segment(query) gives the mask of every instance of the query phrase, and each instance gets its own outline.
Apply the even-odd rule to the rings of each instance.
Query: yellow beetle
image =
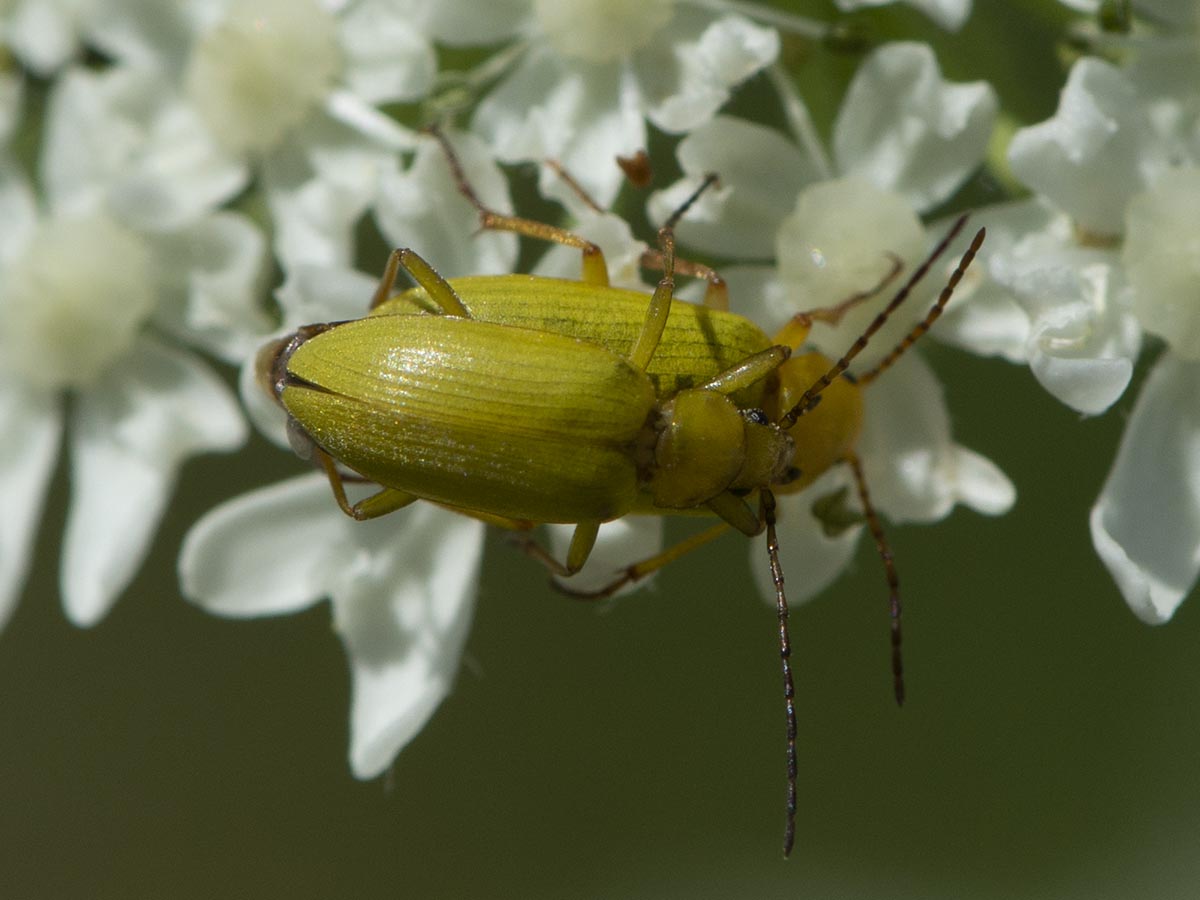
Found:
[[[798,315],[773,341],[750,321],[723,310],[724,283],[702,266],[682,262],[680,268],[709,278],[708,307],[673,301],[676,264],[671,221],[660,232],[660,249],[646,260],[665,272],[652,295],[610,287],[600,249],[570,232],[485,209],[456,169],[461,188],[480,210],[483,227],[504,229],[577,247],[584,254],[582,282],[517,275],[444,279],[411,249],[393,251],[366,318],[307,326],[259,351],[259,379],[287,413],[292,447],[324,468],[341,509],[356,519],[372,519],[422,498],[510,529],[527,530],[539,522],[576,525],[564,564],[528,540],[525,549],[558,575],[569,576],[584,566],[602,523],[630,514],[716,514],[723,523],[631,567],[595,597],[643,577],[730,527],[752,536],[765,531],[776,594],[786,707],[788,779],[785,856],[793,844],[796,801],[796,731],[786,605],[775,527],[775,493],[799,490],[837,462],[850,464],[888,572],[893,626],[893,667],[897,700],[903,702],[898,583],[853,450],[863,419],[859,384],[870,381],[920,336],[940,313],[984,238],[981,229],[928,315],[873,371],[853,382],[844,371],[962,228],[962,219],[837,362],[816,353],[794,354],[815,319],[836,320],[859,296],[831,309]],[[381,489],[357,504],[349,504],[339,463]],[[400,267],[411,275],[419,287],[390,296]]]

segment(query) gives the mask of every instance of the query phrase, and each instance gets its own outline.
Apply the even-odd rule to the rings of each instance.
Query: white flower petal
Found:
[[[69,60],[78,50],[78,34],[87,5],[80,2],[63,2],[59,0],[17,0],[5,28],[5,41],[17,57],[36,74],[45,77],[52,74]]]
[[[555,578],[569,590],[594,591],[606,587],[622,574],[627,567],[658,554],[663,548],[663,518],[658,516],[628,516],[602,525],[591,554],[581,571],[568,578]],[[550,551],[556,559],[565,562],[575,525],[550,525],[545,528],[551,534]],[[652,576],[622,588],[613,596],[620,596],[650,584]]]
[[[475,0],[439,0],[435,4],[420,0],[408,0],[404,5],[404,16],[412,21],[413,26],[442,43],[452,45],[496,44],[514,37],[528,28],[532,0],[490,0],[484,5]]]
[[[1013,282],[1022,298],[1039,297],[1046,305],[1030,312],[1032,318],[1028,354],[1031,370],[1045,388],[1069,406],[1085,414],[1100,414],[1119,398],[1128,384],[1140,346],[1140,329],[1132,316],[1117,307],[1111,282],[1117,274],[1102,264],[1072,268],[1058,266],[1030,271]]]
[[[958,31],[969,16],[971,9],[971,0],[905,0],[908,4],[921,11],[943,28],[950,31]],[[890,4],[895,0],[835,0],[837,6],[840,10],[845,11]]]
[[[956,503],[963,503],[985,514],[1005,513],[1015,500],[1015,490],[1005,475],[990,461],[953,443],[942,387],[921,357],[909,352],[865,390],[866,417],[859,445],[865,476],[874,504],[893,521],[931,522],[945,517]]]
[[[479,214],[460,192],[451,174],[444,154],[433,139],[421,140],[411,166],[404,172],[393,171],[383,177],[374,216],[383,234],[394,246],[414,249],[445,277],[512,272],[516,262],[517,238],[512,233],[479,232]],[[473,135],[455,132],[449,135],[468,181],[484,203],[501,213],[511,211],[507,182],[483,143]],[[403,290],[409,285],[402,279],[399,286]]]
[[[8,262],[24,250],[37,225],[37,209],[35,195],[32,187],[18,166],[6,156],[0,154],[0,221],[5,224],[0,230],[0,264]]]
[[[275,227],[274,248],[285,270],[301,264],[348,265],[353,257],[355,230],[377,193],[383,176],[397,167],[396,148],[327,115],[313,115],[295,131],[288,143],[264,161],[261,172]],[[404,148],[415,142],[410,133],[393,123],[400,131],[394,138]],[[383,116],[371,107],[370,117]]]
[[[1116,250],[1079,245],[1072,222],[1064,215],[1058,213],[1009,244],[1003,238],[988,259],[988,273],[999,285],[1012,292],[1030,319],[1029,338],[1026,353],[1032,371],[1047,390],[1072,407],[1086,414],[1100,413],[1119,397],[1127,384],[1140,347],[1142,330],[1129,310],[1128,289]]]
[[[759,266],[735,266],[721,269],[721,275],[726,281],[729,292],[731,310],[762,326],[768,335],[772,334],[785,324],[787,316],[780,316],[780,311],[786,308],[787,289],[778,281],[774,267],[763,265]]]
[[[52,210],[73,212],[90,211],[104,204],[127,224],[152,231],[179,228],[235,195],[244,185],[248,174],[244,166],[220,148],[193,110],[172,96],[160,73],[152,70],[111,69],[101,75],[74,69],[59,79],[49,102],[41,165],[42,179]]]
[[[374,104],[421,99],[430,90],[436,70],[435,52],[424,35],[413,29],[412,23],[396,13],[393,4],[379,0],[365,0],[351,7],[337,20],[346,59],[343,77],[353,93]]]
[[[159,0],[100,0],[99,14],[92,17],[89,23],[89,39],[111,57],[127,65],[157,68],[177,78],[190,53],[196,38],[222,14],[217,3],[164,3]]]
[[[1195,587],[1200,568],[1200,408],[1195,401],[1200,392],[1200,363],[1186,362],[1168,353],[1158,362],[1144,386],[1128,422],[1113,466],[1089,519],[1095,547],[1134,613],[1150,624],[1168,621],[1186,595]]]
[[[145,555],[171,491],[180,464],[186,457],[202,451],[233,449],[245,440],[246,427],[232,395],[220,380],[190,355],[142,339],[132,353],[115,367],[92,389],[79,396],[71,431],[72,494],[64,540],[61,586],[66,613],[73,622],[84,627],[100,620],[132,578]]]
[[[338,572],[357,552],[353,542],[384,523],[354,523],[336,506],[326,476],[313,472],[243,494],[212,509],[191,527],[184,539],[178,562],[180,585],[185,598],[213,614],[238,618],[284,614],[301,611],[330,594],[339,577]]]
[[[786,595],[790,604],[802,603],[818,595],[839,576],[853,557],[862,528],[857,525],[832,536],[827,535],[822,524],[811,512],[813,503],[843,488],[853,489],[846,466],[838,466],[824,474],[799,494],[778,496],[778,535],[780,546],[780,563],[784,573]],[[775,590],[770,572],[764,539],[753,539],[750,551],[750,567],[763,601],[775,604]]]
[[[472,121],[472,130],[483,137],[500,160],[507,162],[556,160],[563,164],[602,208],[612,203],[624,176],[614,161],[618,155],[629,156],[646,146],[646,129],[641,110],[639,89],[627,69],[615,64],[569,66],[546,47],[532,49],[514,71],[478,105]],[[546,167],[541,174],[543,191],[558,180]]]
[[[720,178],[719,185],[708,189],[695,203],[678,226],[679,241],[707,252],[745,259],[770,259],[774,254],[775,232],[794,207],[795,198],[803,186],[817,179],[820,167],[776,130],[727,116],[718,116],[686,136],[677,149],[677,157],[687,177],[665,190],[653,193],[648,203],[648,216],[656,223],[664,222],[695,189],[704,175],[715,172]]]
[[[190,227],[151,240],[156,254],[156,268],[159,278],[157,321],[184,340],[201,345],[230,363],[237,363],[256,348],[273,323],[261,305],[262,284],[266,259],[264,237],[251,219],[237,213],[225,212],[211,215]]]
[[[353,229],[368,207],[369,199],[366,193],[347,192],[340,185],[318,178],[313,178],[295,186],[285,186],[269,182],[266,193],[275,225],[274,248],[282,266],[287,270],[303,265],[346,266],[353,257]]]
[[[4,422],[5,440],[0,446],[0,630],[4,626],[12,612],[27,574],[43,500],[57,458],[62,429],[62,415],[54,394],[33,391],[23,384],[6,379],[0,383],[0,421]]]
[[[1163,165],[1145,112],[1126,76],[1116,67],[1089,56],[1073,65],[1054,117],[1042,123],[1019,130],[1010,143],[1009,158],[1014,174],[1037,192],[1050,199],[1070,215],[1081,228],[1098,235],[1121,235],[1125,207],[1130,197],[1145,187],[1149,177]]]
[[[703,23],[691,10],[681,13],[663,30],[670,40],[656,40],[634,53],[632,62],[646,105],[646,115],[658,128],[675,133],[691,130],[708,120],[729,98],[731,89],[775,60],[779,51],[779,38],[775,29],[758,26],[739,16],[726,16],[699,28]]]
[[[844,98],[834,128],[833,148],[840,172],[868,178],[876,186],[903,194],[918,211],[926,210],[947,199],[983,161],[998,106],[994,90],[985,82],[954,84],[943,79],[930,46],[920,43],[893,43],[876,50],[862,63]]]
[[[483,543],[483,523],[430,505],[416,504],[387,519],[393,526],[393,541],[373,554],[360,556],[342,570],[342,582],[333,596],[335,626],[347,649],[353,680],[350,763],[356,778],[377,777],[423,726],[452,686],[473,612]]]
[[[795,211],[783,222],[776,236],[779,282],[784,286],[783,303],[766,322],[780,325],[797,311],[832,307],[875,286],[892,271],[897,257],[910,269],[925,255],[927,239],[922,223],[906,200],[901,195],[879,189],[860,177],[852,177],[814,183],[798,196]],[[874,365],[895,346],[924,315],[940,287],[928,279],[912,291],[907,302],[895,311],[854,363],[851,371],[862,371]],[[847,309],[837,325],[821,323],[809,335],[809,343],[833,359],[841,357],[870,324],[898,286],[890,283],[878,295]]]
[[[333,90],[324,99],[324,110],[328,116],[375,144],[378,148],[396,151],[412,149],[413,143],[413,132],[351,91],[347,90]],[[299,140],[294,135],[291,140]]]
[[[1163,337],[1175,354],[1187,359],[1200,359],[1200,239],[1200,169],[1190,167],[1166,172],[1150,190],[1134,197],[1126,211],[1126,238],[1122,251],[1122,261],[1133,290],[1132,308],[1142,327]]]
[[[274,293],[283,313],[281,328],[285,334],[307,324],[362,318],[369,313],[369,304],[379,283],[379,276],[341,267],[303,265],[290,269],[284,282]]]

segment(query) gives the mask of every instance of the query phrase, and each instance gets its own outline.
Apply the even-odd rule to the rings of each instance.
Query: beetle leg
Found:
[[[416,495],[410,494],[391,488],[383,487],[377,492],[353,505],[349,503],[345,491],[345,480],[332,458],[325,451],[314,447],[313,456],[319,463],[326,473],[336,500],[339,506],[345,514],[358,521],[364,521],[388,514],[404,507],[419,499]]]
[[[559,592],[574,598],[588,600],[600,600],[610,597],[623,587],[637,582],[728,531],[729,524],[721,522],[686,538],[659,553],[630,565],[609,583],[593,590],[581,590],[559,580],[553,580],[552,585]],[[530,539],[526,538],[521,548],[532,557],[544,562],[545,551]]]
[[[630,354],[630,363],[644,371],[648,366],[661,339],[673,299],[674,285],[673,270],[670,264],[673,253],[673,239],[668,228],[659,233],[666,249],[664,253],[667,263],[664,267],[665,274],[658,284],[651,298],[642,330]]]
[[[434,125],[427,130],[441,145],[452,175],[460,191],[479,213],[481,229],[506,231],[579,249],[582,255],[582,282],[596,286],[609,286],[609,281],[606,260],[599,246],[566,229],[529,219],[496,212],[485,205],[469,183],[453,148],[445,134]]]
[[[550,553],[527,534],[514,535],[513,540],[521,550],[544,565],[553,574],[560,577],[568,577],[578,572],[586,562],[595,544],[601,523],[599,520],[577,523],[568,551],[566,564],[561,563]]]
[[[390,255],[382,277],[370,304],[372,310],[389,299],[400,267],[404,268],[418,285],[423,288],[446,315],[464,318],[472,318],[470,312],[447,281],[426,261],[414,251],[408,248],[394,249]]]
[[[677,272],[693,277],[706,279],[707,283],[703,303],[705,307],[721,311],[729,311],[729,296],[726,281],[713,269],[700,263],[675,257],[673,266]],[[664,269],[663,253],[659,250],[647,249],[642,254],[640,260],[641,267],[660,271]]]
[[[892,264],[889,270],[873,287],[855,294],[830,307],[823,307],[796,313],[773,338],[775,342],[794,348],[800,347],[806,340],[813,324],[818,321],[833,326],[838,325],[846,313],[859,304],[878,295],[899,275],[903,268],[903,262],[897,255],[889,253]]]
[[[788,346],[782,345],[775,345],[752,355],[702,384],[697,389],[714,391],[727,396],[757,383],[780,367],[792,354]]]
[[[892,665],[894,694],[898,705],[903,705],[905,694],[902,657],[901,604],[898,578],[892,553],[888,544],[877,512],[872,504],[860,461],[857,456],[850,454],[845,459],[852,472],[867,523],[884,566],[889,589],[889,603],[891,628]]]
[[[706,502],[706,506],[730,525],[748,536],[755,536],[762,532],[764,526],[763,522],[744,499],[728,491],[726,491]]]

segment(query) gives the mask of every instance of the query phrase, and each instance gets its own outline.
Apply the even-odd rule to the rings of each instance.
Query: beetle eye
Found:
[[[770,420],[762,409],[755,408],[753,409],[747,409],[742,411],[744,418],[753,423],[759,425],[766,425],[770,424]]]

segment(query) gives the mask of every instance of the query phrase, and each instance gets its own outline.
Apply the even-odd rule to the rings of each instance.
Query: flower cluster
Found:
[[[981,259],[933,334],[968,351],[1026,363],[1049,391],[1082,413],[1101,414],[1125,391],[1149,334],[1162,345],[1090,522],[1097,550],[1137,614],[1153,622],[1169,618],[1200,570],[1200,313],[1200,52],[1194,3],[1147,2],[1131,32],[1078,28],[1091,51],[1072,66],[1056,117],[1004,137],[1004,99],[984,81],[947,80],[930,46],[913,40],[861,50],[843,26],[740,0],[247,0],[14,0],[0,7],[0,235],[0,412],[9,432],[0,456],[0,626],[7,618],[27,576],[38,519],[64,432],[70,449],[71,497],[61,555],[61,599],[72,622],[95,624],[129,584],[153,540],[181,464],[193,454],[237,450],[247,437],[246,420],[287,449],[286,418],[254,379],[256,349],[304,324],[359,318],[375,288],[362,236],[415,250],[447,276],[515,272],[519,245],[514,234],[482,231],[438,144],[419,127],[436,119],[451,136],[467,181],[492,210],[513,212],[510,176],[532,162],[544,199],[560,203],[572,229],[603,247],[613,283],[646,288],[639,265],[646,247],[609,207],[630,197],[615,161],[656,143],[672,146],[683,177],[651,194],[645,215],[661,223],[714,171],[721,181],[691,205],[677,232],[688,253],[721,259],[735,309],[772,335],[800,311],[834,306],[880,282],[896,260],[911,271],[946,230],[961,189],[983,169],[1028,188],[1029,196],[976,212],[990,232]],[[450,691],[473,613],[485,528],[479,520],[420,502],[373,523],[351,522],[332,501],[325,474],[310,473],[225,501],[191,528],[178,560],[182,593],[202,608],[230,618],[285,614],[328,599],[353,672],[350,766],[363,779],[382,773]],[[945,399],[932,369],[913,351],[868,389],[858,455],[878,511],[891,522],[935,522],[960,503],[989,515],[1007,511],[1016,491],[994,463],[953,441]],[[816,508],[854,483],[841,465],[780,503],[782,566],[805,573],[793,600],[818,593],[846,567],[866,525],[857,506],[838,529]],[[609,522],[575,585],[597,585],[663,546],[660,517]],[[804,82],[791,67],[797,45],[856,63],[829,129],[814,120]],[[931,274],[855,364],[867,370],[925,315],[945,279]],[[866,303],[813,330],[810,348],[838,358],[879,309]],[[907,0],[943,29],[963,27],[970,0]],[[555,246],[534,265],[536,274],[578,275],[579,252]],[[769,94],[771,111],[749,119],[730,103],[747,85]],[[854,22],[888,0],[837,0]],[[240,401],[213,368],[241,366]],[[570,529],[554,528],[549,541],[561,558]],[[274,266],[276,316],[262,301]],[[764,597],[774,598],[769,572],[754,564]],[[1097,3],[1066,4],[1088,16]]]

